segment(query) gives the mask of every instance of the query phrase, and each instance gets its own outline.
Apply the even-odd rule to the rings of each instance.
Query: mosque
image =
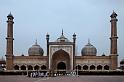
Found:
[[[51,70],[55,71],[58,70],[71,71],[77,69],[81,71],[88,70],[113,70],[117,69],[118,64],[118,60],[117,43],[117,38],[118,40],[117,31],[117,15],[113,10],[113,12],[110,17],[111,17],[110,24],[111,22],[111,26],[110,45],[110,54],[104,55],[106,54],[98,55],[97,54],[97,50],[95,46],[90,43],[90,41],[80,50],[81,54],[80,56],[77,56],[76,51],[75,53],[76,47],[75,49],[76,43],[76,34],[74,33],[72,37],[72,41],[65,37],[65,35],[62,30],[62,32],[61,35],[54,41],[50,41],[50,35],[48,34],[46,34],[46,44],[47,48],[45,51],[48,53],[44,54],[44,50],[37,42],[37,40],[28,50],[28,55],[29,56],[25,55],[16,56],[16,54],[13,54],[13,39],[14,41],[13,32],[13,26],[14,22],[13,20],[14,18],[12,14],[10,13],[7,17],[7,34],[6,41],[7,39],[6,48],[6,69],[9,70],[16,70],[20,71],[29,70],[41,70],[39,71],[46,70]]]

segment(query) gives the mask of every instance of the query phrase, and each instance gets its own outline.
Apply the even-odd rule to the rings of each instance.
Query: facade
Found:
[[[76,34],[74,33],[72,37],[73,39],[73,41],[68,40],[68,38],[66,38],[62,29],[62,33],[61,35],[57,40],[52,42],[50,40],[49,42],[50,36],[49,34],[46,35],[47,49],[47,53],[45,57],[44,55],[44,51],[36,41],[35,44],[30,47],[28,51],[28,56],[24,56],[23,54],[19,56],[15,56],[13,53],[13,39],[14,41],[13,34],[13,24],[14,24],[13,20],[14,18],[12,14],[11,13],[6,17],[8,18],[7,23],[7,36],[6,41],[7,39],[6,57],[6,69],[9,70],[54,70],[52,71],[60,70],[71,71],[76,69],[81,70],[113,70],[117,69],[118,58],[117,47],[117,38],[118,40],[117,31],[117,15],[113,10],[113,12],[110,17],[111,17],[111,21],[110,19],[111,25],[111,33],[110,42],[111,40],[110,49],[110,54],[107,55],[103,54],[101,56],[97,56],[97,50],[88,40],[88,43],[82,48],[81,52],[81,56],[77,56],[76,52],[75,54],[76,38]]]

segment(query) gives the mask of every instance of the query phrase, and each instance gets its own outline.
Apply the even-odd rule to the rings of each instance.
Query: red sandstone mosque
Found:
[[[72,37],[73,40],[71,41],[67,38],[65,36],[62,30],[62,33],[58,39],[57,37],[57,40],[52,42],[48,40],[50,39],[50,35],[48,33],[47,36],[46,34],[47,50],[45,50],[48,53],[44,55],[44,49],[40,48],[42,47],[36,41],[34,45],[31,46],[28,50],[28,56],[23,55],[17,56],[15,55],[17,54],[13,54],[13,39],[14,41],[13,32],[13,26],[14,22],[13,20],[14,18],[12,14],[11,13],[6,17],[8,18],[7,23],[7,34],[6,41],[7,39],[6,48],[6,69],[9,70],[16,70],[20,71],[25,70],[46,70],[51,70],[55,71],[58,70],[71,71],[77,69],[81,71],[82,70],[113,70],[117,69],[118,64],[118,60],[117,43],[117,38],[118,40],[117,31],[117,15],[113,10],[113,12],[110,17],[111,17],[111,21],[110,19],[111,25],[111,31],[110,42],[111,40],[110,49],[110,54],[104,55],[103,53],[101,56],[97,56],[97,50],[88,40],[88,43],[83,47],[81,51],[81,55],[79,56],[75,53],[76,39],[76,34],[74,33]]]

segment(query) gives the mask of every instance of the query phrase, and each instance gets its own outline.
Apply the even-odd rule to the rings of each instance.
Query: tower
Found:
[[[118,40],[117,31],[117,21],[118,21],[116,17],[117,17],[117,15],[113,10],[113,12],[110,17],[111,17],[111,21],[110,19],[111,25],[111,35],[110,39],[111,43],[110,51],[111,57],[111,68],[112,70],[116,69],[118,64],[117,65],[118,61],[117,63],[118,59],[117,55],[118,57],[117,46],[117,38]]]
[[[76,45],[75,47],[76,41],[76,34],[74,32],[73,37],[73,71],[75,68],[76,63],[75,60],[76,60],[75,57],[76,51],[75,53],[75,49]]]
[[[47,46],[47,58],[48,56],[47,61],[47,67],[49,67],[49,36],[50,36],[47,32],[46,36]]]
[[[14,41],[13,34],[13,24],[14,24],[13,20],[14,18],[12,14],[11,13],[6,17],[8,18],[7,23],[7,34],[6,41],[7,39],[6,52],[6,69],[9,70],[13,70],[13,39]]]

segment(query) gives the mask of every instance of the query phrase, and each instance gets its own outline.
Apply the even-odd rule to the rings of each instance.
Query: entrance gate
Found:
[[[66,70],[66,64],[63,62],[59,62],[57,65],[57,70]]]

